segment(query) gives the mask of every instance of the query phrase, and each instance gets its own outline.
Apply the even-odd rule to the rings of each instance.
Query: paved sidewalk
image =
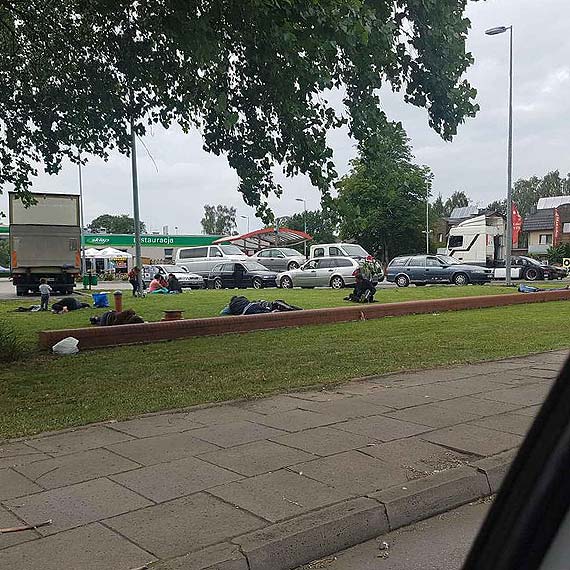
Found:
[[[24,532],[0,534],[0,567],[30,570],[129,570],[146,566],[163,570],[246,570],[291,568],[389,530],[495,491],[512,456],[521,441],[568,352],[560,351],[468,366],[382,376],[349,383],[335,389],[279,395],[260,400],[146,416],[0,444],[0,528],[53,520],[51,525]]]

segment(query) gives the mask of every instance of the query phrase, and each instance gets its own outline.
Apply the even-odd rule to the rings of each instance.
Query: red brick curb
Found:
[[[482,308],[552,301],[570,300],[570,290],[553,291],[523,294],[519,293],[501,295],[479,296],[444,299],[411,301],[385,304],[355,305],[340,307],[258,315],[190,319],[168,322],[158,322],[112,327],[99,327],[45,331],[39,332],[39,343],[42,348],[49,348],[62,339],[71,336],[79,340],[81,349],[115,346],[194,337],[312,325],[337,323],[380,318],[384,317]]]

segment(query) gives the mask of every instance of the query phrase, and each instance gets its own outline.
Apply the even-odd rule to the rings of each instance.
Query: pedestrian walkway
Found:
[[[127,421],[107,423],[0,444],[0,528],[53,521],[34,530],[0,535],[0,567],[30,570],[128,570],[145,567],[167,570],[246,570],[291,568],[352,544],[461,502],[464,491],[480,497],[495,492],[501,473],[496,458],[512,458],[566,356],[566,350],[493,362],[356,380],[334,389],[293,393],[252,401],[147,416]]]

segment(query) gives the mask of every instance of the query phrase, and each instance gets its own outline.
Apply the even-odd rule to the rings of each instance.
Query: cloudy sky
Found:
[[[434,173],[434,193],[448,196],[455,190],[463,190],[481,205],[503,197],[506,191],[506,157],[508,66],[508,34],[486,37],[483,30],[498,25],[514,25],[514,178],[542,175],[557,168],[564,174],[570,171],[569,133],[570,119],[570,5],[567,0],[488,0],[469,3],[468,15],[473,23],[467,46],[476,59],[467,76],[477,90],[481,113],[463,125],[452,143],[444,142],[428,128],[426,111],[404,104],[398,94],[384,93],[383,104],[391,119],[401,120],[411,140],[417,162],[429,165]],[[185,135],[174,129],[168,131],[158,130],[145,137],[145,142],[158,167],[158,172],[144,149],[139,145],[139,169],[141,217],[151,229],[159,230],[166,224],[172,233],[199,233],[204,203],[234,205],[239,215],[250,216],[251,230],[259,226],[252,210],[245,205],[236,189],[237,178],[223,157],[210,156],[202,150],[199,133]],[[132,213],[130,159],[117,154],[108,163],[93,158],[83,171],[86,222],[102,213]],[[283,198],[270,200],[276,216],[288,215],[303,208],[294,198],[306,198],[308,210],[319,206],[319,195],[303,177],[281,180],[285,189]],[[77,167],[68,164],[57,177],[40,176],[34,185],[35,192],[78,192]],[[344,131],[336,131],[330,137],[339,173],[344,174],[354,153],[353,144]],[[240,231],[247,230],[247,220],[238,218]],[[0,210],[6,211],[6,196],[0,196]]]

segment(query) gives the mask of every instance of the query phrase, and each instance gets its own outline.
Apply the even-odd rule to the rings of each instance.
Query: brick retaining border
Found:
[[[39,346],[48,349],[62,339],[71,336],[79,340],[79,345],[81,349],[106,347],[205,336],[302,326],[348,322],[394,316],[474,309],[552,301],[570,300],[570,290],[557,290],[548,292],[526,293],[411,301],[385,304],[353,305],[341,307],[257,315],[190,319],[168,322],[155,322],[121,326],[68,329],[39,332]]]

